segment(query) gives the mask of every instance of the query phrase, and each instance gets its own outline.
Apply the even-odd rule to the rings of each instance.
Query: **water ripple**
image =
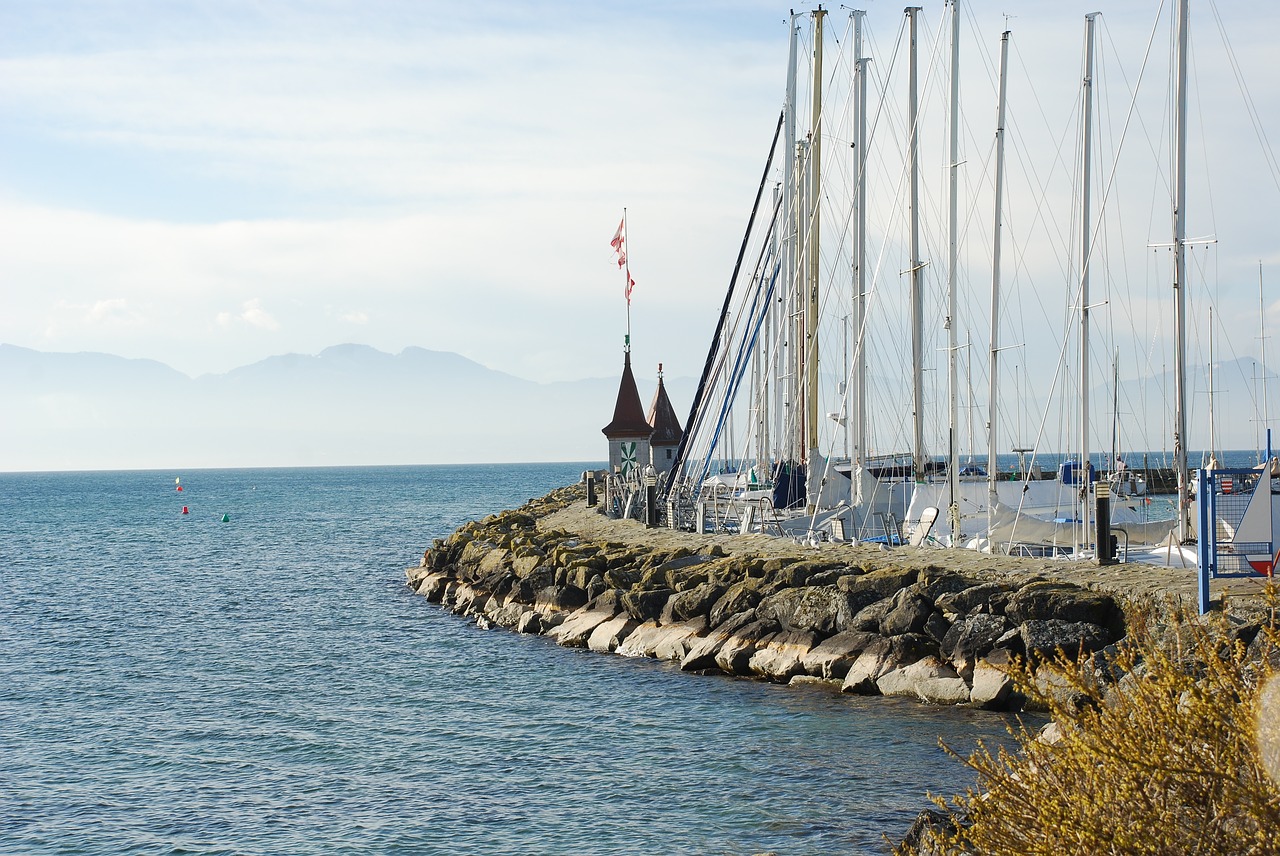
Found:
[[[20,853],[460,853],[691,854],[884,852],[881,833],[900,834],[925,804],[924,791],[964,787],[963,771],[936,747],[939,733],[961,746],[1004,733],[997,716],[680,674],[672,665],[564,650],[541,638],[480,630],[407,592],[402,569],[461,522],[519,503],[575,478],[584,465],[182,472],[182,495],[167,472],[0,475],[0,737],[0,851]]]

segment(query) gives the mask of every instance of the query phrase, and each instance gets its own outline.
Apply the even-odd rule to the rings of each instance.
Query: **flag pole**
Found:
[[[629,244],[627,243],[626,216],[626,209],[624,206],[623,225],[623,233],[624,241],[623,245],[628,251],[624,256],[625,274],[624,290],[626,299],[626,329],[625,350],[629,353],[630,349],[631,327],[630,304],[631,279],[629,271]]]

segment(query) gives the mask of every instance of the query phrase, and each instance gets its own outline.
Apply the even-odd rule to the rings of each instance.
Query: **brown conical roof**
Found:
[[[653,428],[650,445],[678,445],[683,435],[681,424],[667,395],[664,384],[661,364],[659,364],[658,385],[648,415],[648,422]]]
[[[603,428],[602,432],[609,438],[622,437],[649,437],[653,429],[645,418],[643,409],[630,363],[630,354],[628,350],[624,354],[624,367],[617,398],[612,422]]]

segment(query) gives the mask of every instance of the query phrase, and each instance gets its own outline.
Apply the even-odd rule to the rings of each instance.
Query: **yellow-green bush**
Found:
[[[1060,659],[1038,665],[1034,676],[1024,662],[1012,670],[1020,691],[1047,706],[1058,733],[1052,742],[1022,728],[1014,733],[1019,748],[1013,752],[981,746],[964,761],[977,775],[978,787],[949,800],[934,799],[951,820],[926,835],[919,852],[1064,856],[1068,854],[1280,854],[1280,787],[1267,770],[1280,774],[1280,679],[1272,682],[1278,639],[1273,621],[1263,628],[1251,649],[1222,616],[1206,621],[1175,608],[1131,610],[1128,636],[1106,659]]]

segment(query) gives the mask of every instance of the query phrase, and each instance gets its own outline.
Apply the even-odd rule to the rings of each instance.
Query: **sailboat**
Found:
[[[868,124],[878,114],[867,96],[871,63],[863,48],[863,12],[850,13],[850,38],[841,38],[849,108],[832,109],[828,92],[835,80],[823,74],[823,34],[827,11],[791,15],[785,96],[682,441],[665,493],[671,526],[722,531],[764,531],[810,539],[902,541],[931,521],[922,541],[1000,551],[1040,546],[1082,557],[1093,551],[1092,491],[1096,478],[1089,449],[1088,280],[1095,230],[1090,224],[1087,177],[1082,194],[1077,315],[1080,325],[1080,407],[1078,456],[1042,479],[1033,465],[1002,471],[998,455],[1000,354],[1000,242],[1008,32],[1003,35],[998,112],[986,467],[960,466],[956,368],[958,323],[954,285],[958,236],[955,195],[958,40],[958,3],[951,10],[948,294],[945,312],[947,404],[930,414],[923,379],[933,368],[923,332],[925,259],[920,241],[916,7],[905,10],[909,97],[895,222],[909,221],[910,244],[901,276],[909,282],[909,309],[886,334],[884,298],[874,307],[886,259],[867,240]],[[1178,542],[1194,536],[1187,476],[1185,349],[1184,176],[1175,203],[1175,288],[1179,349],[1175,370],[1174,470],[1179,474],[1176,515],[1167,521],[1149,521],[1140,481],[1120,471],[1108,475],[1129,496],[1117,515],[1131,543],[1157,543],[1174,529]],[[871,365],[872,339],[878,335],[911,344],[905,372],[887,400],[874,407],[868,392],[890,369]],[[945,460],[928,454],[924,418],[940,411],[948,423]],[[809,20],[807,109],[798,96],[801,24]],[[1086,61],[1085,96],[1091,93],[1092,73]],[[1185,176],[1185,155],[1179,155],[1178,171]],[[1185,144],[1185,117],[1178,131]]]

